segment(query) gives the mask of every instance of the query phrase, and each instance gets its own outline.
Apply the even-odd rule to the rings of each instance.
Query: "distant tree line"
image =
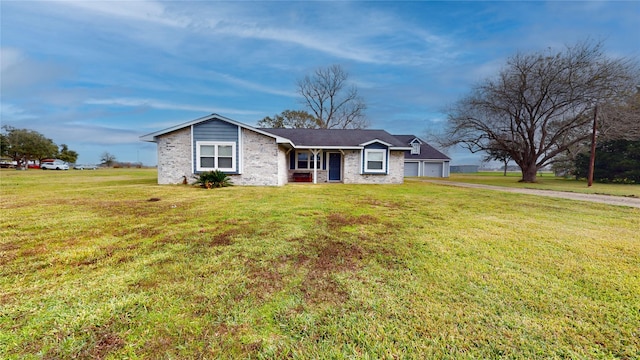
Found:
[[[28,163],[36,160],[40,162],[44,159],[59,159],[71,163],[75,163],[78,157],[78,152],[69,149],[68,145],[64,144],[58,145],[48,138],[36,131],[27,129],[18,129],[4,124],[0,133],[0,156],[14,160],[18,167],[26,168]]]

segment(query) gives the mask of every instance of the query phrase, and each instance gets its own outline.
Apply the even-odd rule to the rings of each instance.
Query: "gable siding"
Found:
[[[236,142],[236,170],[235,174],[239,173],[240,169],[240,153],[241,149],[238,140],[238,126],[227,122],[215,119],[210,120],[193,126],[193,152],[192,150],[194,167],[192,172],[196,173],[195,163],[196,165],[198,160],[196,157],[196,143],[199,141],[215,141]]]

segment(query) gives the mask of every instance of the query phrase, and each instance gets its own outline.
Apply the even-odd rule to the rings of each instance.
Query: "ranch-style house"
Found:
[[[199,173],[216,169],[227,173],[235,185],[280,186],[290,182],[382,184],[402,184],[405,173],[405,153],[409,154],[416,149],[410,142],[417,138],[413,137],[408,142],[402,137],[396,137],[383,130],[357,129],[310,129],[256,128],[216,114],[213,114],[139,137],[144,141],[157,142],[158,160],[158,184],[181,184],[185,178],[190,180]],[[448,176],[448,157],[446,171]]]

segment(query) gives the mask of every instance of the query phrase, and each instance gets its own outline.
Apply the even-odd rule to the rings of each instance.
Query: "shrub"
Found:
[[[621,183],[636,184],[640,183],[640,140],[635,141],[621,140],[610,140],[597,145],[596,152],[594,172],[594,180],[598,182],[607,183]],[[581,153],[576,159],[576,178],[586,178],[588,174],[590,155],[589,153]]]
[[[205,172],[199,174],[196,184],[198,184],[202,187],[207,189],[223,187],[232,186],[231,180],[228,175],[218,169],[213,171]]]

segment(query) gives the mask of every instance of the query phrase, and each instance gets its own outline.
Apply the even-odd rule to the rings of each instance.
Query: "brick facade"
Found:
[[[287,183],[287,168],[285,150],[277,146],[275,139],[247,129],[242,129],[241,152],[241,174],[235,175],[230,175],[233,184],[237,185],[280,186]],[[158,184],[181,184],[185,176],[190,184],[196,177],[192,170],[191,127],[181,129],[158,137]]]
[[[158,163],[158,184],[181,184],[185,176],[188,182],[193,182],[193,177],[191,155],[191,128],[188,127],[160,136],[157,141]]]
[[[349,184],[388,184],[392,183],[397,184],[403,183],[404,175],[404,151],[391,151],[388,163],[389,170],[389,174],[360,174],[361,164],[362,159],[360,150],[351,150],[349,151],[344,151],[343,162],[343,182]]]
[[[283,149],[279,148],[274,138],[263,135],[244,128],[242,130],[242,165],[241,174],[237,175],[231,175],[232,182],[236,185],[279,186],[286,184],[286,178],[280,175],[284,172],[286,177],[286,171],[281,171],[282,168],[286,169],[286,159]]]
[[[241,133],[238,145],[240,159],[238,169],[241,173],[230,175],[233,184],[238,185],[267,186],[281,186],[293,181],[293,173],[298,171],[289,169],[289,151],[294,151],[277,144],[275,138],[261,134],[248,128],[241,127]],[[158,184],[181,184],[185,178],[190,184],[196,179],[193,170],[193,155],[191,125],[180,129],[156,136],[158,156]],[[343,183],[352,184],[398,184],[403,182],[404,174],[404,151],[391,151],[388,161],[388,174],[360,174],[362,158],[361,150],[344,150],[342,158],[342,171],[341,178]],[[327,183],[328,170],[317,170],[317,183]],[[313,173],[313,169],[304,171]]]

